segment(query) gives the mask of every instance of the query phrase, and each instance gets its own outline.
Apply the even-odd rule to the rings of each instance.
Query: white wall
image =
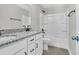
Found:
[[[77,4],[76,7],[76,36],[79,36],[79,4]],[[76,54],[79,55],[79,42],[77,42],[76,45]]]
[[[32,30],[39,31],[40,29],[40,13],[41,7],[40,6],[36,4],[37,5],[34,4],[32,5],[31,6],[31,16],[32,22],[31,20],[32,24]]]
[[[31,26],[32,26],[32,30],[36,30],[36,31],[39,31],[40,30],[40,12],[42,12],[40,11],[42,8],[40,5],[37,4],[28,4],[28,7],[27,7],[27,4],[26,5],[12,5],[12,4],[5,4],[5,5],[4,4],[0,5],[0,29],[8,29],[9,28],[11,29],[12,28],[13,29],[13,28],[21,28],[22,27],[22,22],[14,21],[13,20],[10,20],[11,17],[17,18],[17,19],[22,19],[23,16],[31,16]],[[26,6],[26,7],[25,6]],[[29,8],[29,9],[28,9]]]
[[[79,36],[79,4],[75,5],[70,5],[69,7],[69,11],[73,10],[74,9],[77,11],[71,15],[73,16],[69,17],[69,24],[70,22],[69,27],[69,31],[70,29],[69,34],[69,49],[71,53],[71,54],[75,55],[73,54],[77,55],[75,54],[79,55],[79,42],[75,40],[70,39],[72,38],[71,35],[75,36]]]
[[[46,32],[46,37],[50,38],[51,40],[50,44],[48,45],[51,45],[63,48],[68,48],[68,44],[67,33],[67,21],[65,13],[57,13],[55,14],[49,14],[45,16],[47,18],[43,21],[45,21],[45,27],[44,25]]]
[[[71,54],[76,54],[76,41],[74,40],[72,40],[72,36],[75,36],[76,34],[76,13],[73,13],[69,18],[69,49]],[[67,11],[69,12],[75,9],[76,11],[76,5],[72,4],[70,5],[69,6],[69,7]]]
[[[58,13],[62,13],[66,12],[68,6],[66,5],[68,4],[42,4],[42,5],[45,9],[47,14],[53,14]]]
[[[21,28],[22,26],[22,22],[20,21],[15,21],[9,19],[12,17],[18,19],[22,19],[22,17],[23,15],[28,16],[28,12],[25,10],[15,5],[9,4],[0,4],[0,29],[8,29],[8,28],[12,29],[17,28]]]
[[[40,13],[40,29],[43,29],[44,27],[44,14],[42,13]]]

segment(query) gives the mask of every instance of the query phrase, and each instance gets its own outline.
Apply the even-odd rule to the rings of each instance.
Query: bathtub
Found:
[[[49,43],[48,41],[48,46],[53,46],[63,48],[68,49],[68,39],[61,38],[57,37],[51,37],[53,38],[49,37],[44,37],[50,39]]]

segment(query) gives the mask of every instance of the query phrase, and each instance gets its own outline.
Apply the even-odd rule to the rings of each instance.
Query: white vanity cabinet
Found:
[[[41,38],[37,40],[36,43],[36,55],[42,55],[43,51],[43,42],[42,38]]]
[[[42,33],[37,33],[39,34],[35,33],[37,34],[29,34],[31,35],[27,38],[26,36],[26,38],[22,38],[22,40],[20,37],[21,40],[18,39],[17,41],[10,44],[6,45],[2,47],[0,47],[0,55],[42,55],[43,51],[43,40]]]
[[[35,43],[31,43],[33,44],[28,45],[28,55],[35,55],[36,54]]]
[[[14,55],[27,55],[27,49],[25,48],[23,48]]]
[[[19,46],[16,47],[19,48],[20,45],[20,48],[17,52],[13,53],[16,55],[27,55],[27,38],[26,38],[22,40],[21,41],[22,44],[17,43]]]
[[[0,48],[0,55],[15,55],[20,49],[21,51],[21,49],[26,47],[27,48],[27,39],[26,38],[22,40],[20,40],[18,41],[5,46]],[[27,49],[26,50],[27,53]]]
[[[31,45],[29,44],[35,43],[35,36],[32,36],[28,38],[28,45]]]
[[[43,36],[42,38],[42,33],[38,34],[37,34],[33,36],[28,39],[28,55],[41,55],[43,52],[43,38],[42,40]]]
[[[35,55],[35,35],[28,38],[28,49],[27,52],[28,50],[28,55]]]
[[[43,52],[43,34],[41,33],[32,36],[27,38],[27,48],[26,49],[25,48],[20,51],[16,55],[42,55]],[[20,45],[21,46],[21,45]],[[27,50],[26,50],[27,49]]]
[[[43,34],[41,33],[37,35],[36,36],[36,55],[41,55],[43,52]]]

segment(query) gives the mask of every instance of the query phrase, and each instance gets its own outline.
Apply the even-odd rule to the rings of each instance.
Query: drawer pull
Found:
[[[27,52],[24,52],[25,55],[27,55]]]
[[[29,41],[31,41],[35,40],[33,39],[31,40]]]
[[[38,48],[38,43],[36,43],[36,48]]]
[[[33,52],[35,50],[33,49],[29,52]]]

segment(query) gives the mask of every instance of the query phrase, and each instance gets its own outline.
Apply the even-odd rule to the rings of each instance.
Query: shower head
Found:
[[[75,13],[77,11],[73,10],[69,12],[68,16],[70,17],[72,13]]]

